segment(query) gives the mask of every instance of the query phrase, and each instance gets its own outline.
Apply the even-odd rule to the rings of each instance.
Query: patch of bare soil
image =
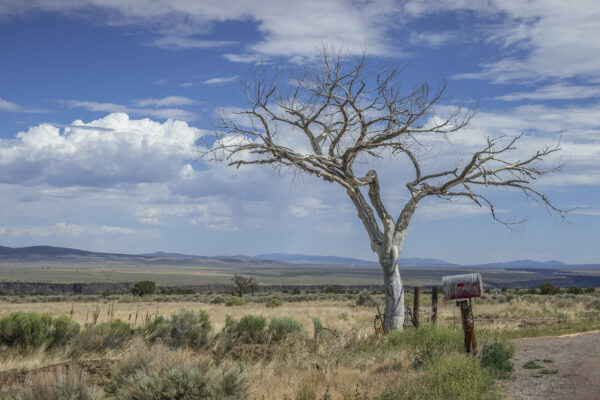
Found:
[[[24,370],[16,369],[0,372],[0,392],[5,392],[19,388],[24,385],[26,379],[36,375],[48,373],[55,373],[73,371],[84,371],[90,375],[106,373],[109,367],[114,364],[118,360],[106,359],[100,359],[98,360],[83,360],[66,362],[45,366],[44,367],[30,370]]]
[[[543,338],[532,338],[515,340],[516,352],[514,360],[515,374],[514,380],[505,382],[505,386],[510,398],[517,400],[534,400],[541,399],[545,400],[564,399],[589,400],[600,400],[600,331],[580,334]]]

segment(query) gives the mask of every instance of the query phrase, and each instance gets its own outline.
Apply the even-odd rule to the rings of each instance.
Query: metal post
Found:
[[[464,340],[465,348],[466,352],[476,356],[477,352],[477,343],[475,334],[473,313],[468,300],[461,300],[457,302],[457,306],[459,306],[461,310],[461,314],[462,322],[464,333]]]
[[[413,323],[414,327],[418,328],[419,326],[419,319],[420,299],[420,287],[414,287],[414,302]]]
[[[432,311],[431,322],[436,325],[437,320],[438,300],[438,294],[437,287],[433,287],[432,290]]]

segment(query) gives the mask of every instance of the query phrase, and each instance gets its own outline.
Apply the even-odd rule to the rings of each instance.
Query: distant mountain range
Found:
[[[279,253],[260,254],[255,256],[238,255],[230,256],[205,256],[163,252],[158,252],[143,254],[126,254],[95,252],[69,248],[46,246],[38,246],[15,248],[0,246],[0,261],[36,261],[105,262],[132,261],[142,263],[192,263],[200,261],[246,263],[254,265],[263,262],[292,264],[378,266],[378,262],[345,257]],[[444,260],[432,258],[401,258],[398,263],[402,267],[457,267],[490,268],[530,269],[545,268],[571,268],[577,266],[554,260],[542,262],[533,260],[519,260],[507,262],[497,262],[474,265],[460,265],[451,263]],[[585,265],[585,267],[600,268],[600,265]]]

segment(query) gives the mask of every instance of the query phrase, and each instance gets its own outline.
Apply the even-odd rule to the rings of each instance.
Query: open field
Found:
[[[160,264],[148,263],[138,264],[121,261],[112,263],[102,262],[71,263],[65,262],[0,262],[0,281],[48,282],[53,283],[118,283],[145,280],[155,281],[159,285],[200,285],[228,283],[232,275],[239,274],[254,277],[260,283],[266,285],[382,285],[381,271],[378,266],[364,266],[297,264],[258,262],[249,263],[228,261],[211,261],[180,264],[174,262],[169,264],[162,260]],[[537,287],[544,282],[551,282],[558,287],[577,286],[600,286],[600,269],[546,269],[490,268],[480,269],[449,267],[401,267],[400,271],[405,283],[410,286],[440,286],[442,276],[476,272],[482,272],[485,284],[495,287]]]
[[[374,335],[373,322],[376,307],[357,305],[358,293],[335,294],[307,293],[296,295],[284,293],[259,293],[242,305],[212,304],[219,295],[153,295],[140,298],[129,295],[89,296],[0,296],[0,321],[18,310],[56,316],[65,315],[82,327],[81,333],[66,344],[53,348],[24,348],[0,346],[0,385],[4,376],[12,377],[10,370],[31,370],[62,363],[82,363],[76,360],[108,360],[99,362],[89,361],[94,367],[85,381],[104,394],[102,398],[123,398],[110,391],[109,365],[125,368],[146,353],[170,368],[176,365],[196,366],[210,376],[224,376],[236,369],[235,387],[242,387],[246,397],[239,393],[228,398],[271,399],[358,399],[429,398],[433,393],[439,397],[460,399],[501,398],[502,385],[493,384],[500,375],[480,366],[480,359],[462,356],[462,334],[460,330],[460,314],[454,302],[439,302],[438,329],[432,329],[427,322],[428,314],[422,315],[423,327],[418,334],[414,328],[388,338]],[[600,329],[600,293],[544,295],[509,290],[489,293],[483,298],[474,300],[475,324],[481,352],[485,352],[486,343],[520,337],[547,336]],[[168,340],[153,341],[148,326],[161,317],[167,320],[183,310],[206,313],[211,325],[202,346],[170,345]],[[233,327],[248,315],[266,319],[268,333],[269,321],[290,317],[301,324],[299,335],[274,343],[273,336],[249,340],[243,336],[231,336]],[[123,320],[128,328],[126,338],[116,346],[89,345],[94,327],[107,326],[117,319]],[[457,385],[470,385],[474,391],[453,398],[449,393]],[[469,376],[470,381],[462,381],[453,374],[446,374],[450,364]],[[421,309],[430,309],[430,294],[424,290],[421,301]],[[266,302],[276,297],[282,300],[282,306],[269,308]],[[370,296],[381,305],[383,296],[377,291]],[[406,292],[406,303],[412,303],[412,293]],[[325,330],[320,330],[312,319],[320,321]],[[149,367],[144,371],[160,374]],[[399,373],[406,379],[398,380]]]

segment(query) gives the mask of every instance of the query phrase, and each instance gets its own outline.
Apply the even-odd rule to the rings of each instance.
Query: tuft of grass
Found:
[[[541,370],[540,373],[544,375],[553,375],[558,373],[558,370],[554,369],[547,369],[545,368]]]
[[[481,365],[496,377],[501,378],[507,378],[513,370],[513,363],[509,360],[514,357],[515,349],[514,344],[505,339],[495,339],[495,340],[484,343],[480,353],[480,357]]]
[[[95,386],[91,386],[86,383],[83,372],[70,371],[68,374],[60,373],[48,374],[37,377],[24,388],[17,392],[14,400],[99,400],[103,398],[102,390]]]
[[[539,369],[543,368],[542,366],[538,364],[535,360],[531,360],[533,361],[529,361],[524,364],[523,363],[523,368],[526,369]]]
[[[400,348],[409,350],[426,351],[429,349],[435,349],[435,351],[445,353],[458,352],[462,352],[464,345],[464,341],[463,334],[457,329],[450,327],[432,324],[426,324],[418,329],[406,329],[402,331],[393,331],[388,333],[387,337],[387,346],[394,348]]]
[[[132,337],[133,331],[130,325],[118,319],[108,322],[95,325],[87,325],[83,331],[72,341],[72,355],[77,356],[87,352],[101,352],[107,349],[115,349],[122,348]]]

